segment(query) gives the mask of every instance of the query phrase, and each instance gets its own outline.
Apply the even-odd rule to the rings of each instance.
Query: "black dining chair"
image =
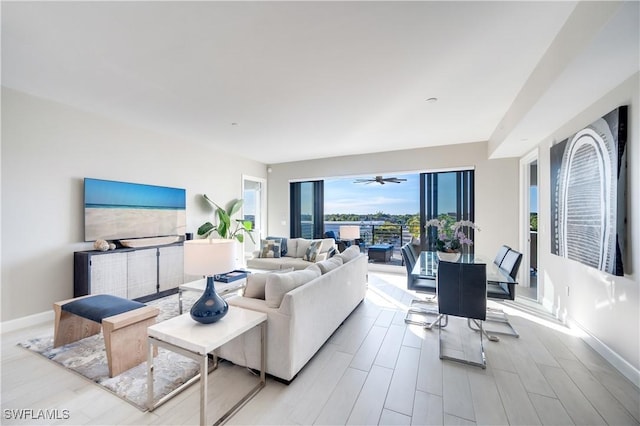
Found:
[[[405,317],[405,323],[410,324],[419,325],[428,329],[433,327],[435,321],[426,321],[423,317],[432,316],[438,317],[436,295],[436,282],[432,279],[420,278],[412,274],[416,261],[420,258],[415,256],[415,251],[412,249],[411,244],[405,244],[401,249],[401,253],[407,274],[407,289],[416,292],[431,295],[425,299],[413,299]]]
[[[499,267],[504,259],[507,253],[511,249],[508,245],[504,245],[499,248],[499,249],[494,260],[494,263]]]
[[[440,359],[445,359],[486,368],[486,360],[483,341],[482,322],[486,319],[487,305],[487,296],[486,265],[440,261],[438,266],[437,283],[438,310],[440,314],[437,319],[439,327],[439,345]],[[442,332],[448,324],[448,316],[453,316],[466,318],[469,325],[472,321],[480,330],[480,361],[446,355],[443,350]]]
[[[507,327],[507,331],[484,328],[484,333],[491,341],[498,341],[499,339],[495,334],[507,335],[519,338],[519,334],[510,322],[506,313],[502,309],[488,308],[487,323],[495,322],[503,324]],[[517,276],[522,259],[523,254],[503,245],[499,250],[495,260],[502,256],[502,259],[498,265],[502,270],[515,280]],[[510,283],[488,282],[487,287],[487,298],[495,300],[515,300],[515,294],[516,284]],[[508,249],[503,256],[501,253],[505,247]],[[475,331],[479,331],[476,327]]]

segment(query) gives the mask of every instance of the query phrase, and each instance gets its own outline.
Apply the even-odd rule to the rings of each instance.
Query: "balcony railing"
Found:
[[[411,241],[413,236],[410,231],[409,226],[397,224],[359,224],[349,223],[349,225],[356,225],[360,227],[360,240],[358,242],[362,251],[366,253],[366,249],[371,246],[377,244],[390,244],[394,247],[392,258],[390,263],[395,264],[401,264],[402,260],[400,250],[403,245]],[[339,226],[346,223],[330,222],[324,222],[325,232],[331,230],[339,235]]]

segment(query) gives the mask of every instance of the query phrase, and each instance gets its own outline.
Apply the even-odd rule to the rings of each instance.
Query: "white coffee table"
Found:
[[[227,283],[215,281],[214,284],[216,292],[220,297],[226,298],[231,296],[246,287],[247,278],[243,278]],[[185,291],[196,291],[200,293],[204,292],[206,285],[206,279],[202,279],[182,284],[178,288],[178,302],[179,314],[183,314],[183,297],[182,293]]]
[[[217,322],[212,324],[202,324],[195,321],[187,313],[156,324],[148,328],[148,353],[147,370],[148,392],[147,407],[152,411],[179,393],[199,378],[200,382],[200,424],[205,425],[207,417],[208,361],[208,355],[221,346],[236,337],[257,326],[261,326],[261,368],[259,382],[252,390],[222,416],[215,424],[221,424],[238,410],[265,386],[266,354],[266,326],[267,314],[238,307],[230,306],[227,315]],[[153,346],[160,346],[200,362],[200,374],[156,402],[153,395]],[[214,369],[218,366],[214,356]]]

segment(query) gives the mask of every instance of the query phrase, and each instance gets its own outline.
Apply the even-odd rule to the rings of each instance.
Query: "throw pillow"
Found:
[[[340,257],[343,261],[343,263],[347,263],[355,258],[360,255],[360,250],[359,246],[358,246],[352,245],[354,246],[351,246],[341,253],[333,257]]]
[[[254,273],[248,274],[247,278],[247,282],[244,291],[243,296],[248,298],[252,298],[264,300],[265,298],[265,289],[267,277],[271,274],[276,273],[284,273],[293,271],[293,268],[289,268],[287,269],[277,270],[272,272],[262,273]]]
[[[291,272],[284,274],[270,274],[267,278],[265,289],[265,301],[267,306],[273,308],[279,308],[285,294],[298,287],[320,276],[320,272],[306,269]]]
[[[288,251],[287,238],[281,237],[268,236],[266,239],[269,240],[279,241],[280,245],[281,252],[281,256],[286,256]]]
[[[249,298],[261,299],[264,300],[265,298],[265,288],[267,277],[270,273],[252,273],[248,274],[243,296]]]
[[[311,262],[315,262],[320,250],[321,244],[322,246],[322,241],[312,241],[307,249],[303,258],[303,260],[309,261]]]
[[[324,274],[328,272],[337,268],[343,264],[343,262],[342,258],[336,257],[332,257],[332,258],[316,263],[316,264],[319,268],[321,270],[322,274]]]
[[[300,238],[298,239],[297,240],[297,248],[296,253],[294,257],[300,258],[304,258],[306,252],[310,245],[312,241],[313,240],[303,239],[305,238]]]
[[[274,240],[270,240],[262,239],[261,242],[261,246],[259,256],[261,258],[281,258],[281,253],[280,244]]]

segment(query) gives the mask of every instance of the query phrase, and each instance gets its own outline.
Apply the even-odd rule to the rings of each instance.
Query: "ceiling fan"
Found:
[[[353,182],[356,183],[363,183],[367,184],[374,183],[378,183],[383,185],[388,182],[391,183],[400,183],[405,181],[408,179],[392,177],[388,178],[383,178],[383,176],[375,176],[374,178],[366,179],[357,179]]]

